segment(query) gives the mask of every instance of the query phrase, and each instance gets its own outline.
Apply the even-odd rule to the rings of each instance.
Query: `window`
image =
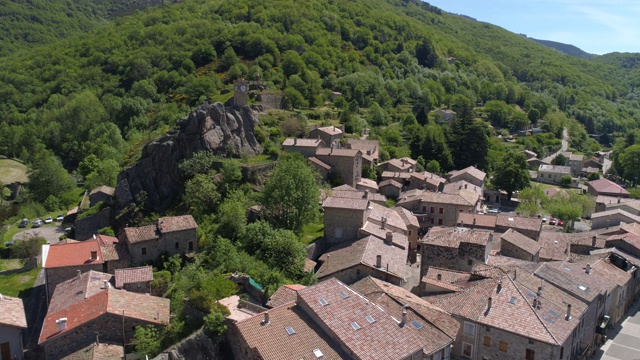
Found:
[[[534,360],[535,358],[535,351],[530,349],[526,349],[525,359],[528,360]]]
[[[462,213],[464,212],[464,209],[460,209],[459,212]]]
[[[559,358],[562,359],[563,359],[564,346],[563,348],[562,346],[560,350],[560,354]]]
[[[435,213],[435,207],[431,207],[430,209],[431,211],[429,212],[434,213]]]
[[[488,336],[484,336],[483,343],[484,346],[489,347],[491,346],[491,338]]]
[[[508,343],[504,341],[500,341],[499,346],[499,350],[502,352],[508,352]]]
[[[468,266],[474,265],[473,264],[473,263],[472,259],[468,259]]]
[[[443,210],[445,210],[443,208],[439,208],[439,214],[443,214]]]
[[[467,343],[463,343],[463,352],[462,350],[463,356],[470,358],[472,357],[473,350],[473,346],[471,344]]]
[[[438,219],[438,225],[442,225],[443,224],[443,220],[442,219]]]
[[[434,224],[434,220],[432,217],[430,220],[431,225],[432,224]]]
[[[425,213],[427,212],[427,207],[426,206],[422,206],[422,212]]]
[[[146,253],[146,249],[144,246],[141,250],[141,254],[144,255],[146,255],[147,251]]]
[[[193,241],[191,241],[188,243],[188,247],[189,251],[193,251],[194,250]]]
[[[340,228],[336,228],[335,231],[335,238],[339,239],[342,238],[342,229]]]
[[[410,237],[411,235],[412,237],[412,230],[410,230],[408,232]]]
[[[176,242],[175,245],[175,249],[179,249],[179,242]]]
[[[465,321],[464,324],[464,334],[465,336],[474,337],[475,335],[475,324],[468,322]]]

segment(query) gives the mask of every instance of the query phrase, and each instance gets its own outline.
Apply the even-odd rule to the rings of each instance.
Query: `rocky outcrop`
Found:
[[[258,122],[257,112],[246,106],[238,110],[224,106],[220,103],[210,104],[206,103],[199,106],[186,117],[178,121],[178,129],[146,145],[139,160],[136,164],[120,173],[116,190],[117,206],[119,210],[125,208],[132,199],[145,201],[144,208],[148,211],[161,211],[174,204],[183,187],[183,181],[178,172],[178,164],[185,159],[191,158],[197,151],[209,151],[217,155],[228,157],[244,154],[255,155],[262,153],[262,149],[254,135],[254,129]]]
[[[200,330],[195,333],[156,357],[152,360],[181,360],[185,359],[194,360],[208,360],[225,359],[229,357],[221,354],[218,348],[218,344],[214,343],[209,337],[204,334],[202,330]]]

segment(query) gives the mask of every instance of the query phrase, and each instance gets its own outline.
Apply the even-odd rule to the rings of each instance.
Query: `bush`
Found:
[[[41,245],[46,244],[46,240],[42,237],[32,234],[27,236],[24,240],[18,240],[11,246],[10,251],[10,257],[13,258],[24,259],[33,257],[38,255],[41,249]]]
[[[572,184],[573,180],[573,178],[569,175],[564,175],[566,176],[562,176],[560,180],[562,184],[566,186],[570,186]]]

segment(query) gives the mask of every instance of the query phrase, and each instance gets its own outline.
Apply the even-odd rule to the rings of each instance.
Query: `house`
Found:
[[[23,360],[23,345],[22,331],[27,328],[27,323],[22,299],[7,296],[0,294],[0,359],[14,359]]]
[[[417,162],[413,159],[406,157],[398,159],[391,159],[387,161],[378,164],[378,168],[385,172],[389,171],[390,172],[401,172],[410,173],[415,171]]]
[[[378,184],[379,192],[389,198],[397,199],[400,195],[402,188],[402,184],[394,180],[390,179],[382,181]]]
[[[360,150],[327,148],[319,148],[316,152],[315,158],[331,167],[330,173],[334,173],[336,176],[341,178],[343,183],[355,187],[361,178],[362,168],[362,153]]]
[[[307,287],[306,286],[297,284],[292,284],[290,285],[283,285],[278,288],[273,294],[269,300],[266,305],[269,308],[273,308],[292,302],[296,301],[297,297],[297,292]]]
[[[605,205],[605,210],[612,210],[619,209],[640,217],[640,200],[634,199],[623,199],[619,198],[611,203]]]
[[[537,158],[538,154],[537,153],[530,150],[523,150],[522,152],[525,156],[527,160],[532,159],[533,159]]]
[[[360,229],[365,222],[367,209],[370,201],[366,199],[358,199],[334,197],[329,197],[324,200],[322,205],[324,212],[324,238],[330,244],[335,244],[347,240],[355,239],[358,235]]]
[[[139,267],[120,269],[115,269],[115,287],[118,289],[123,289],[132,292],[147,294],[151,294],[151,283],[153,280],[153,270],[151,266],[142,266],[144,267]]]
[[[155,224],[135,228],[129,227],[125,228],[118,236],[122,243],[127,245],[133,264],[139,264],[156,259],[165,251],[170,257],[177,254],[182,255],[195,252],[197,251],[197,237],[196,233],[197,225],[191,214],[181,216],[159,218]]]
[[[403,172],[385,171],[381,173],[381,177],[382,181],[391,180],[393,180],[399,183],[404,187],[409,185],[411,177],[414,173]]]
[[[571,176],[571,168],[567,166],[553,165],[541,164],[538,170],[538,181],[552,183],[561,184],[561,178],[565,176]]]
[[[539,257],[539,253],[541,248],[540,244],[536,241],[512,229],[510,229],[500,236],[501,243],[500,250],[501,255],[528,261],[537,262]]]
[[[468,213],[474,213],[480,210],[482,198],[480,188],[473,189],[473,187],[461,188],[454,185],[447,190],[455,193],[438,193],[421,190],[412,190],[402,193],[398,201],[397,205],[411,211],[418,219],[421,225],[421,229],[426,229],[431,226],[436,225],[453,227],[457,224],[458,215],[463,212]]]
[[[538,240],[542,230],[542,219],[535,217],[512,216],[514,214],[498,214],[496,217],[496,226],[495,231],[504,233],[510,229],[513,229],[522,234],[536,241]]]
[[[431,359],[441,359],[450,357],[447,350],[452,341],[445,333],[435,328],[411,308],[401,309],[399,317],[396,312],[386,311],[385,308],[376,304],[336,279],[330,279],[298,291],[296,301],[285,304],[231,325],[227,337],[234,355],[238,359]]]
[[[591,229],[593,230],[605,228],[608,228],[612,226],[617,226],[623,223],[640,223],[640,216],[635,215],[624,210],[618,208],[615,209],[594,213],[591,216]]]
[[[310,164],[320,175],[323,179],[328,179],[328,177],[332,170],[332,166],[322,161],[315,157],[309,157],[308,160]]]
[[[599,195],[595,197],[595,208],[594,212],[600,212],[613,209],[611,207],[612,205],[624,203],[632,199],[627,198]]]
[[[90,207],[95,206],[98,202],[103,202],[107,204],[110,204],[115,194],[115,189],[108,186],[104,185],[94,189],[90,192],[89,197]]]
[[[401,286],[406,282],[407,272],[406,267],[408,251],[397,246],[387,239],[383,240],[377,237],[371,235],[358,239],[345,242],[332,246],[318,260],[322,263],[315,276],[321,281],[330,278],[335,278],[347,284],[353,283],[368,276],[374,277]]]
[[[332,189],[331,194],[332,197],[342,198],[361,199],[366,199],[373,203],[376,203],[384,206],[386,202],[387,198],[382,194],[375,193],[373,192],[355,189],[351,190],[337,190],[342,187],[336,187]],[[348,186],[347,184],[342,186]]]
[[[549,164],[540,159],[534,158],[529,158],[531,159],[527,159],[528,169],[533,170],[538,170],[541,165],[549,165]]]
[[[113,288],[109,280],[113,275],[93,271],[89,271],[66,281],[57,286],[48,308],[39,338],[39,343],[44,349],[46,359],[58,359],[78,351],[98,341],[111,344],[129,344],[137,326],[154,325],[160,327],[169,324],[170,300],[163,298],[130,292]]]
[[[490,251],[499,249],[499,244],[494,243],[494,234],[489,231],[476,229],[437,227],[433,227],[429,231],[419,242],[421,249],[421,276],[427,273],[428,269],[432,266],[463,271],[471,271],[477,263],[485,264]]]
[[[362,178],[357,182],[356,187],[357,190],[365,191],[373,193],[378,193],[379,191],[379,187],[375,180],[370,179],[366,178]]]
[[[484,181],[487,174],[478,169],[473,166],[470,166],[464,169],[450,172],[449,182],[453,183],[461,181],[465,181],[478,187],[484,190]]]
[[[570,167],[573,174],[578,175],[580,174],[584,166],[584,155],[576,154],[571,153],[567,160],[567,166],[569,166]]]
[[[443,178],[436,174],[426,171],[421,173],[411,173],[409,180],[409,189],[425,189],[433,192],[437,192],[442,191],[442,187],[446,183],[446,179]]]
[[[317,138],[308,139],[286,138],[282,145],[283,150],[287,152],[297,152],[302,154],[305,158],[309,158],[314,157],[316,152],[320,148],[328,147],[321,139]]]
[[[436,120],[434,120],[438,123],[448,123],[454,119],[455,119],[456,113],[454,111],[446,109],[439,109],[432,112],[436,115]],[[453,61],[455,62],[455,58]]]
[[[308,138],[311,139],[320,139],[327,147],[331,147],[338,144],[341,139],[343,135],[343,131],[341,128],[334,126],[328,126],[324,127],[320,127],[310,130]]]
[[[423,296],[430,296],[460,291],[473,285],[475,281],[487,279],[489,277],[472,273],[442,268],[434,266],[430,266],[422,278],[420,286],[420,294]]]
[[[376,165],[379,158],[379,154],[380,144],[378,140],[364,140],[349,138],[346,143],[346,149],[353,149],[362,151],[362,156],[363,166],[367,166],[372,167]]]
[[[595,180],[587,182],[587,192],[595,197],[600,196],[604,196],[626,198],[630,198],[630,193],[621,186],[606,178]]]

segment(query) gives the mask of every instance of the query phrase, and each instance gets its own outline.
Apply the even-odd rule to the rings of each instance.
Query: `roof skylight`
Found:
[[[318,358],[322,358],[323,356],[323,354],[320,349],[314,349],[313,352],[317,359]]]
[[[412,326],[417,330],[419,330],[423,328],[423,325],[417,321],[415,320],[414,319],[411,323]]]
[[[357,322],[351,322],[351,327],[355,330],[357,330],[361,328]]]
[[[517,298],[513,297],[511,297],[509,301],[511,304],[516,304],[517,302]]]
[[[370,323],[374,323],[375,321],[375,319],[370,315],[368,315],[364,318]]]
[[[319,303],[323,306],[329,305],[328,304],[328,303],[326,299],[322,297],[320,298],[319,299]]]
[[[296,333],[294,329],[291,327],[286,327],[285,329],[288,334],[291,335],[295,334]]]
[[[348,298],[348,294],[343,290],[342,290],[338,293],[342,296],[341,297],[345,299]]]
[[[583,291],[586,291],[587,289],[587,287],[583,285],[579,284],[581,285],[578,285],[578,288]]]

